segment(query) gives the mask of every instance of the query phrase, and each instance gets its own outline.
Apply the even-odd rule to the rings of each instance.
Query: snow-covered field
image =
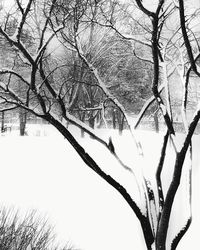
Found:
[[[8,133],[0,137],[0,150],[1,154],[0,158],[1,162],[0,167],[1,178],[0,183],[0,204],[8,206],[14,206],[24,210],[34,208],[47,215],[50,221],[55,227],[59,239],[64,242],[71,242],[81,249],[86,250],[131,250],[135,249],[140,250],[145,250],[143,239],[139,224],[135,216],[120,195],[88,168],[77,155],[71,146],[52,128],[48,125],[29,125],[28,130],[29,136],[23,137],[18,137],[18,132]],[[137,133],[143,144],[145,156],[145,161],[139,162],[136,156],[134,145],[126,133],[121,137],[118,136],[117,132],[104,130],[99,132],[104,137],[113,136],[113,140],[117,147],[116,149],[125,163],[137,170],[138,165],[143,165],[144,173],[153,179],[154,171],[151,170],[156,166],[156,161],[159,156],[159,145],[161,145],[161,136],[152,132],[140,131]],[[95,141],[87,137],[84,139],[79,139],[88,152],[92,152],[96,160],[102,168],[115,176],[126,186],[127,190],[138,199],[137,187],[134,183],[134,176],[123,170],[116,161],[103,147],[98,145]],[[199,180],[200,175],[199,170],[200,161],[199,154],[200,136],[195,136],[194,141],[194,160],[195,164],[193,174],[193,180],[194,184],[193,193],[193,223],[189,231],[180,244],[178,250],[186,250],[198,243],[198,227],[200,223]],[[179,194],[171,226],[172,230],[176,231],[176,227],[183,214],[184,217],[184,200],[187,191],[183,189]],[[162,174],[166,182],[170,177],[168,173],[170,168],[173,167],[173,156],[170,150],[170,156],[168,159],[168,170]],[[80,131],[72,131],[79,137]]]

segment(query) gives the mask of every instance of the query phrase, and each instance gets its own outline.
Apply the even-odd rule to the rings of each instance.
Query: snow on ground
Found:
[[[1,158],[0,171],[1,175],[0,188],[0,203],[9,206],[13,205],[22,209],[39,209],[40,212],[47,215],[51,223],[53,223],[59,239],[64,242],[69,241],[84,250],[119,250],[123,249],[130,250],[135,249],[142,250],[146,249],[144,245],[141,230],[138,222],[131,210],[117,192],[104,181],[102,180],[85,165],[77,154],[63,137],[59,135],[55,129],[48,125],[29,125],[28,130],[29,136],[23,137],[18,136],[18,130],[0,137],[0,146]],[[121,138],[116,132],[111,130],[99,130],[99,132],[105,139],[112,135],[113,141],[117,146],[116,150],[125,163],[132,167],[137,172],[139,166],[143,164],[144,173],[153,179],[154,170],[151,169],[156,166],[156,161],[159,156],[159,145],[161,145],[161,136],[153,132],[141,131],[137,132],[138,138],[143,142],[145,157],[145,161],[140,161],[136,156],[134,144],[126,132]],[[88,137],[84,139],[80,139],[80,132],[72,128],[73,132],[87,151],[92,153],[95,159],[102,168],[110,173],[126,186],[127,190],[139,201],[139,192],[135,183],[134,176],[123,170],[114,158],[107,152],[103,146],[99,146],[96,142]],[[200,208],[199,199],[199,165],[200,161],[198,151],[198,146],[200,142],[200,135],[194,138],[195,147],[194,190],[193,202],[194,218],[192,226],[180,245],[178,249],[183,250],[189,249],[190,245],[198,242],[198,232],[197,227],[200,222],[200,216],[197,214]],[[179,193],[171,225],[172,232],[176,230],[183,214],[184,207],[185,189]],[[170,155],[167,162],[168,169],[173,167],[173,156],[171,151],[169,151]],[[163,178],[167,181],[170,177],[167,172],[163,172]]]

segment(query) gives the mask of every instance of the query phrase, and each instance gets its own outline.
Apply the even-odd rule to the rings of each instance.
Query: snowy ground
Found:
[[[38,209],[41,213],[46,214],[54,225],[59,239],[66,242],[70,241],[83,250],[119,250],[123,249],[130,250],[145,250],[142,236],[138,221],[130,209],[119,195],[93,172],[87,168],[68,143],[67,141],[48,125],[29,125],[28,131],[30,135],[22,138],[18,136],[18,132],[10,133],[0,137],[0,146],[1,158],[0,171],[1,175],[0,188],[0,198],[1,204],[8,206],[13,205],[22,209]],[[118,163],[108,154],[102,146],[98,146],[97,143],[89,138],[80,139],[86,150],[93,153],[97,162],[109,172],[116,176],[138,200],[137,187],[134,183],[134,177],[122,170]],[[200,143],[200,136],[195,136],[194,140],[195,148],[194,162],[195,162],[193,179],[194,183],[193,208],[193,223],[189,231],[177,249],[182,250],[186,250],[198,243],[198,226],[200,222],[199,181],[199,171],[200,157],[198,152]],[[138,136],[143,143],[145,155],[145,162],[143,162],[144,172],[153,179],[153,167],[156,166],[156,160],[158,157],[159,147],[162,137],[152,132],[139,131]],[[134,168],[139,164],[134,148],[134,143],[128,140],[127,133],[122,138],[112,131],[100,131],[105,138],[112,134],[113,140],[118,146],[117,150],[124,161],[130,166]],[[185,191],[184,188],[176,202],[176,210],[173,215],[172,232],[176,230],[177,224],[181,219],[184,208],[184,195]],[[168,159],[168,168],[173,167],[173,154]],[[167,181],[170,177],[165,171],[163,177]],[[74,131],[79,138],[79,131]]]

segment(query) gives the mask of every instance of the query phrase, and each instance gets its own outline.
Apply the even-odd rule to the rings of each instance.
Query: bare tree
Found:
[[[24,216],[20,215],[20,212],[12,209],[1,208],[0,217],[0,248],[3,250],[10,250],[14,249],[19,250],[48,250],[46,249],[53,250],[71,250],[75,248],[66,244],[66,246],[62,247],[57,244],[55,240],[55,235],[53,234],[53,230],[48,224],[47,220],[41,218],[37,215],[36,211],[29,212]]]
[[[134,5],[148,24],[142,25],[146,33],[146,37],[136,35],[132,25],[132,29],[123,34],[123,29],[118,28],[119,24],[123,26],[122,19],[117,20],[121,6],[117,1],[82,1],[78,0],[72,1],[53,0],[35,1],[31,0],[24,2],[15,0],[15,11],[11,16],[18,16],[17,27],[11,36],[6,30],[8,16],[3,20],[0,29],[1,38],[6,40],[17,53],[27,67],[26,74],[17,71],[13,60],[6,68],[1,69],[0,74],[2,78],[0,86],[0,97],[2,105],[6,103],[11,108],[20,107],[47,121],[55,127],[69,142],[88,167],[90,168],[116,190],[123,197],[137,217],[141,225],[147,249],[165,250],[171,213],[175,197],[180,184],[184,162],[188,151],[192,149],[191,140],[200,117],[199,104],[191,121],[186,122],[186,115],[188,91],[188,84],[192,73],[199,77],[198,64],[199,55],[198,38],[191,31],[189,20],[184,13],[185,9],[183,0],[175,1],[161,0],[154,6],[154,10],[149,9],[141,0],[132,1]],[[73,51],[83,66],[87,69],[89,84],[92,84],[95,91],[101,91],[103,104],[108,101],[122,114],[130,133],[130,137],[135,143],[138,153],[138,157],[143,160],[142,144],[138,141],[125,108],[117,98],[110,91],[93,58],[87,51],[85,44],[88,38],[93,38],[94,24],[98,24],[103,30],[107,29],[112,32],[116,32],[122,38],[148,48],[148,52],[143,54],[153,66],[152,94],[141,109],[134,127],[136,128],[147,110],[152,103],[156,102],[165,123],[166,133],[163,138],[163,144],[161,150],[160,159],[156,167],[156,191],[152,187],[150,181],[144,176],[136,180],[141,197],[141,205],[137,204],[135,200],[117,180],[99,166],[75,138],[65,124],[69,122],[82,130],[105,147],[116,159],[124,169],[134,175],[134,171],[121,160],[117,154],[112,138],[107,141],[98,136],[93,129],[93,125],[87,126],[81,117],[74,116],[70,111],[70,103],[75,103],[73,99],[78,97],[70,87],[72,95],[69,95],[66,78],[57,77],[59,71],[64,65],[52,63],[52,58],[56,58],[55,49],[51,42],[56,42],[57,46],[64,50]],[[169,85],[169,77],[175,70],[180,73],[180,77],[184,85],[182,111],[185,128],[185,136],[183,146],[177,148],[176,133],[173,120],[171,96]],[[175,157],[173,172],[166,195],[163,191],[161,174],[164,166],[167,149],[170,143],[174,149]],[[191,215],[186,222],[185,226],[181,228],[170,244],[170,249],[175,249],[191,223]],[[175,14],[179,13],[180,19],[176,30],[170,35],[167,29],[169,20]],[[22,35],[24,30],[28,30],[34,38],[34,45],[30,48],[23,42]],[[15,82],[18,78],[25,94],[21,95],[15,91]],[[187,171],[189,177],[188,190],[191,197],[191,165]],[[174,58],[175,54],[179,60],[184,59],[181,65],[184,72],[180,72],[180,65],[176,65]],[[94,105],[86,108],[93,117]],[[125,9],[130,13],[134,9]],[[85,90],[89,94],[91,87]],[[185,49],[180,53],[184,43]],[[41,18],[38,22],[38,12]],[[189,198],[188,203],[192,203]],[[136,49],[133,54],[135,57]],[[130,19],[135,22],[134,18]]]

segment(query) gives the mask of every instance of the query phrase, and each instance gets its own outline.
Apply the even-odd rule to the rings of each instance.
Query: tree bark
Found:
[[[112,114],[113,128],[114,129],[116,129],[116,117],[115,110],[113,108]]]
[[[20,136],[25,136],[26,134],[26,128],[27,116],[27,112],[25,110],[21,109],[19,111],[19,122],[20,132]]]
[[[119,135],[122,135],[124,127],[124,116],[122,116],[119,124]]]
[[[2,115],[1,124],[1,133],[4,133],[5,131],[5,113],[6,112],[2,111]]]
[[[154,119],[155,129],[156,133],[159,133],[159,125],[158,114],[159,113],[155,112],[153,117]]]

